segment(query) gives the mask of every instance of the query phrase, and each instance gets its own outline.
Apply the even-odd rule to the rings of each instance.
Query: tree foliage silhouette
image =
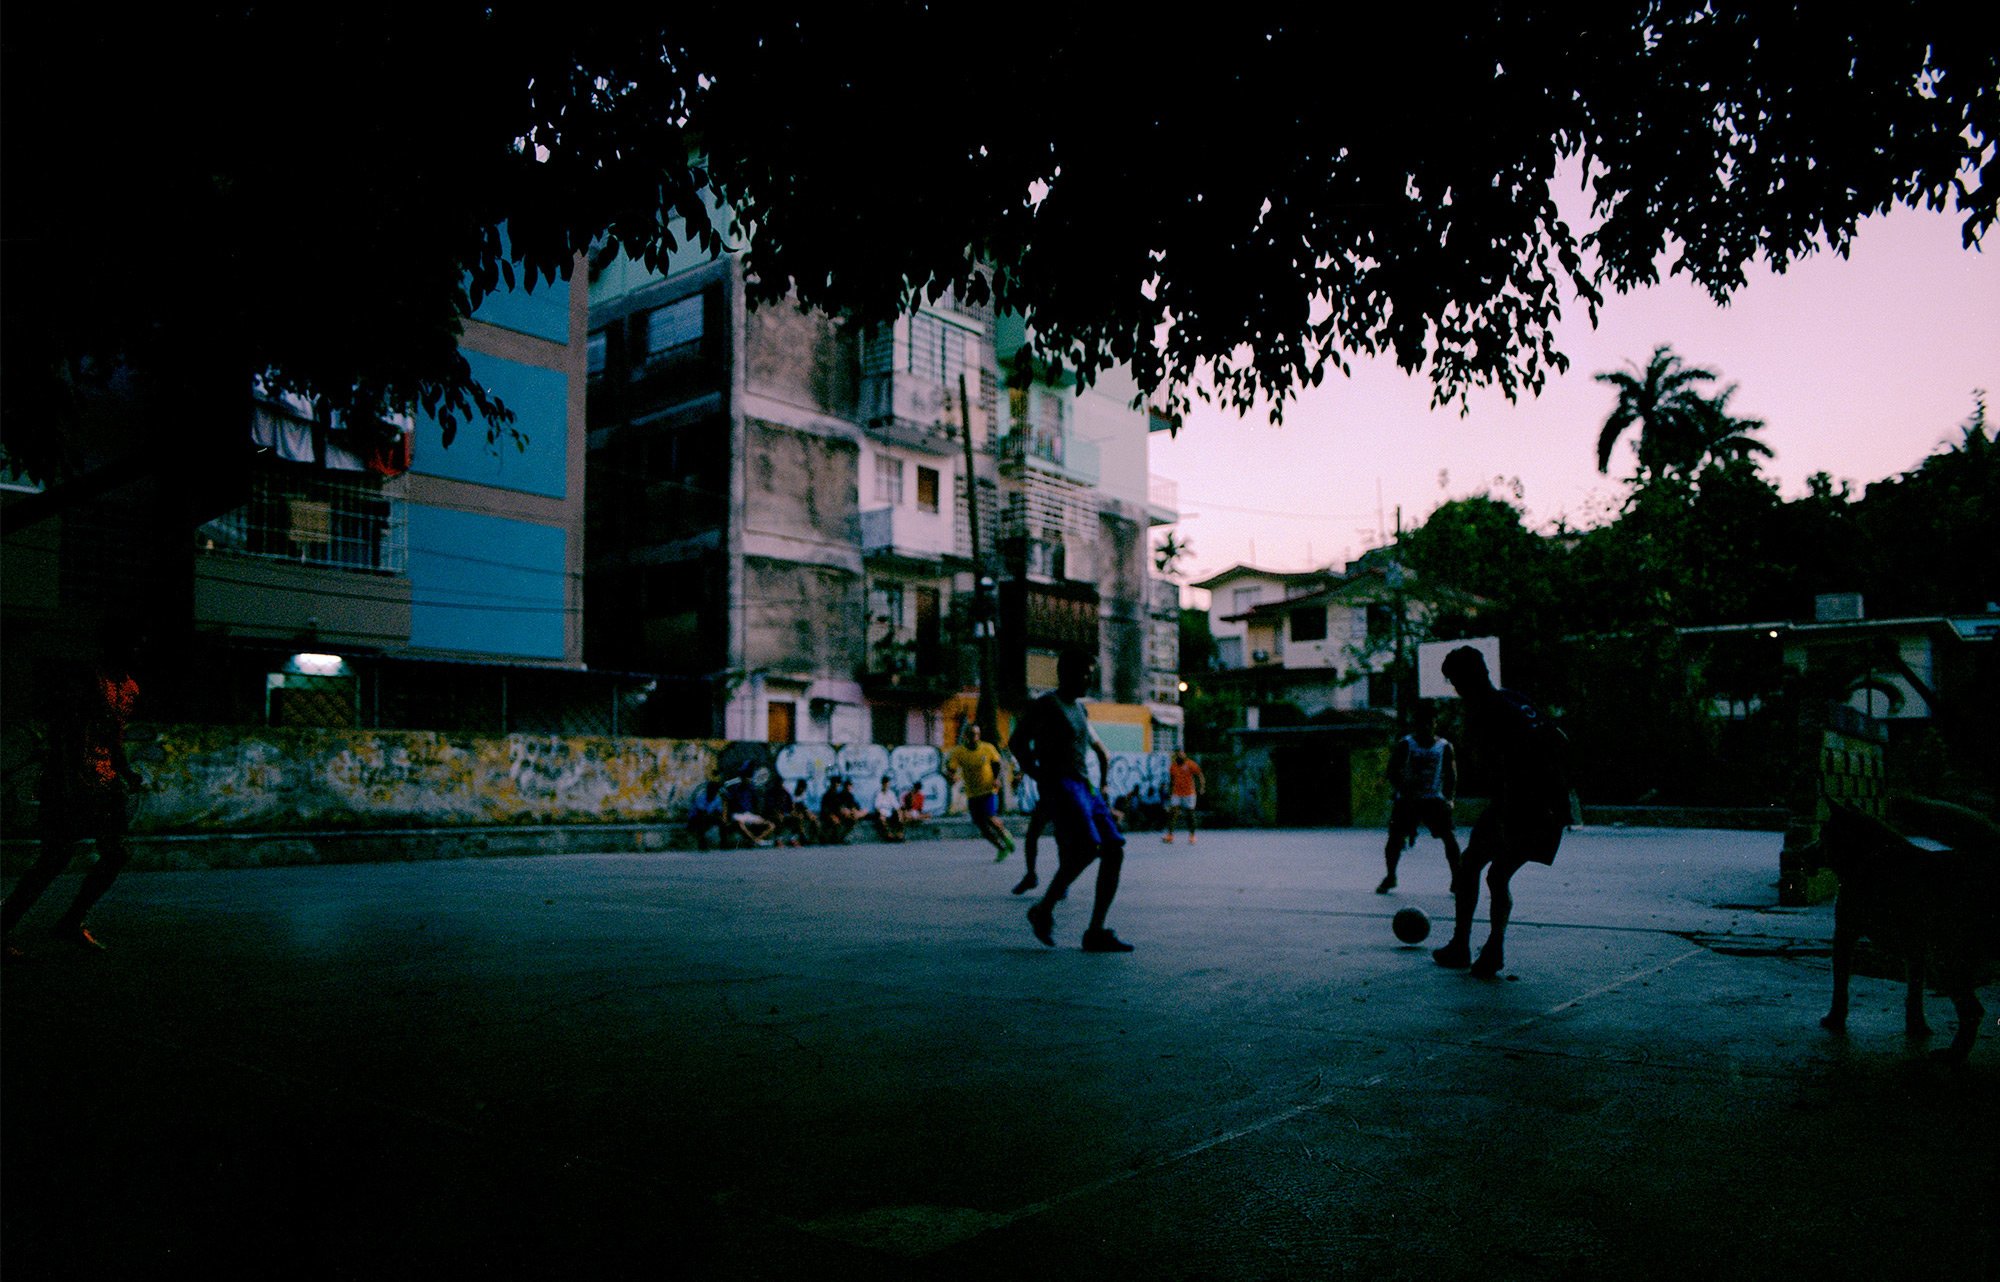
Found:
[[[1432,380],[1440,404],[1482,385],[1532,393],[1566,363],[1553,338],[1560,312],[1680,272],[1724,298],[1759,258],[1779,269],[1822,242],[1843,253],[1860,218],[1892,205],[1959,206],[1970,245],[1999,217],[2000,47],[1994,20],[1930,0],[1898,0],[1835,16],[1820,7],[1698,3],[1512,3],[1451,10],[1238,8],[1201,23],[1139,22],[1084,7],[1037,31],[998,38],[989,10],[918,3],[807,7],[680,4],[663,11],[594,11],[550,4],[142,7],[111,22],[85,5],[31,6],[9,14],[0,79],[6,146],[3,443],[14,463],[52,480],[102,463],[80,442],[92,380],[130,376],[155,387],[156,438],[195,458],[237,438],[242,386],[258,371],[346,410],[427,409],[450,434],[470,420],[499,432],[506,413],[473,379],[456,343],[462,318],[499,286],[549,284],[595,246],[661,264],[671,252],[741,250],[750,294],[874,318],[948,291],[1032,317],[1034,357],[1089,376],[1123,362],[1147,391],[1274,407],[1360,356],[1386,353]],[[1588,177],[1594,227],[1571,227],[1548,186],[1574,160]]]

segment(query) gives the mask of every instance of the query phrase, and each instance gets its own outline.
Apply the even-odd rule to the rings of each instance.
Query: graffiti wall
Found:
[[[898,796],[918,788],[931,815],[964,808],[945,779],[943,752],[930,746],[791,744],[541,735],[477,736],[425,732],[136,726],[127,750],[149,785],[135,800],[134,829],[141,832],[261,831],[554,823],[678,823],[697,789],[709,778],[735,778],[748,768],[761,784],[775,774],[816,809],[832,777],[844,775],[865,805],[886,775]],[[1168,753],[1111,753],[1107,794],[1116,801],[1135,791],[1148,800],[1166,796]],[[1019,813],[1034,808],[1035,784],[1010,771],[1016,785],[1009,805]],[[32,805],[11,807],[8,827],[12,832],[32,833]]]
[[[145,730],[128,744],[128,753],[149,784],[135,802],[134,826],[139,831],[271,830],[355,827],[602,822],[666,822],[679,819],[696,788],[709,776],[721,745],[713,742],[574,736],[517,735],[490,737],[413,732],[172,727]]]

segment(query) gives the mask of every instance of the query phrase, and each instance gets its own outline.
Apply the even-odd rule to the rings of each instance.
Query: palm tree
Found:
[[[1655,349],[1644,371],[1597,373],[1596,380],[1616,387],[1619,399],[1598,436],[1597,455],[1600,472],[1607,472],[1615,445],[1626,429],[1637,425],[1640,476],[1657,476],[1673,469],[1672,461],[1685,452],[1686,442],[1701,438],[1694,421],[1703,414],[1705,402],[1695,385],[1714,381],[1716,374],[1708,369],[1688,366],[1665,344]]]
[[[1725,463],[1745,459],[1752,455],[1770,458],[1774,450],[1766,443],[1751,434],[1764,428],[1763,420],[1735,418],[1728,413],[1727,404],[1738,388],[1732,383],[1713,398],[1697,398],[1698,408],[1689,423],[1692,433],[1671,463],[1685,475],[1711,459]]]
[[[1175,532],[1170,531],[1154,551],[1154,562],[1158,573],[1168,578],[1178,574],[1182,561],[1193,552],[1191,544],[1179,538]]]

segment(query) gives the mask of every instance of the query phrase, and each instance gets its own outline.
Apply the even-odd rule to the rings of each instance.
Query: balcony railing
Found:
[[[1179,495],[1177,482],[1160,474],[1149,474],[1148,483],[1148,503],[1154,507],[1160,508],[1177,515],[1179,511]]]
[[[1017,431],[1000,439],[997,449],[999,460],[1003,465],[1023,465],[1054,474],[1087,486],[1097,486],[1101,471],[1100,452],[1097,445],[1067,432],[1051,431]]]
[[[946,642],[920,642],[912,639],[878,641],[869,647],[867,660],[859,676],[865,689],[872,694],[898,691],[912,695],[941,696],[963,689],[969,678],[963,648]]]
[[[373,479],[338,480],[305,469],[271,470],[254,473],[247,503],[202,525],[197,532],[197,548],[203,552],[231,554],[396,575],[405,571],[407,528],[401,482]]]
[[[860,539],[864,555],[875,556],[895,555],[930,561],[938,560],[953,553],[955,546],[953,526],[943,511],[933,512],[901,507],[884,507],[860,512]]]

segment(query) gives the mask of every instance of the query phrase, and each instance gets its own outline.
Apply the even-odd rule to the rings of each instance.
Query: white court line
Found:
[[[981,1230],[987,1232],[1006,1227],[1064,1205],[1097,1194],[1136,1177],[1152,1173],[1201,1154],[1213,1148],[1262,1132],[1317,1110],[1354,1091],[1376,1087],[1400,1073],[1406,1073],[1440,1056],[1446,1048],[1437,1048],[1410,1063],[1355,1084],[1332,1089],[1315,1098],[1233,1129],[1204,1139],[1143,1164],[1107,1176],[997,1217]],[[1709,951],[1700,946],[1660,964],[1643,968],[1567,1000],[1525,1020],[1471,1039],[1472,1044],[1520,1031],[1540,1021],[1631,984],[1666,971]]]

